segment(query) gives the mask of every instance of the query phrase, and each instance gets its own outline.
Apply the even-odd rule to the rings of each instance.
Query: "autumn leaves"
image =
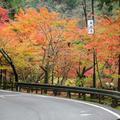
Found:
[[[119,53],[119,27],[120,23],[118,20],[108,24],[104,20],[104,26],[100,26],[101,22],[96,25],[96,34],[94,38],[88,35],[86,29],[79,29],[79,19],[61,18],[60,14],[49,10],[45,8],[41,8],[38,10],[31,8],[27,9],[26,11],[20,10],[18,14],[16,15],[14,20],[6,21],[6,17],[8,20],[8,13],[2,8],[0,8],[0,23],[3,25],[5,24],[4,29],[0,29],[0,46],[9,52],[13,58],[14,61],[18,69],[20,75],[20,79],[25,80],[31,81],[32,78],[34,82],[35,81],[40,81],[45,83],[60,84],[65,84],[68,79],[76,80],[77,73],[78,69],[82,69],[78,72],[82,72],[83,68],[87,67],[87,68],[91,67],[92,61],[92,54],[90,49],[96,48],[97,53],[99,62],[101,66],[103,66],[104,62],[109,61],[116,63],[117,56]],[[90,73],[91,69],[85,73],[84,78],[87,73]],[[109,67],[112,67],[113,64],[109,64]],[[100,67],[101,72],[102,71],[102,67]],[[2,10],[4,14],[1,14]],[[3,18],[5,19],[3,22]],[[116,64],[113,65],[116,66]]]

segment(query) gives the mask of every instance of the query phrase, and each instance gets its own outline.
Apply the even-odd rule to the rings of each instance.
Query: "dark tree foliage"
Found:
[[[65,2],[67,5],[69,9],[73,9],[78,5],[79,1],[77,0],[65,0]]]
[[[98,6],[100,10],[102,9],[104,5],[108,6],[108,12],[111,12],[113,10],[114,6],[113,2],[114,3],[119,4],[119,8],[120,6],[120,0],[97,0],[99,1],[99,5]]]

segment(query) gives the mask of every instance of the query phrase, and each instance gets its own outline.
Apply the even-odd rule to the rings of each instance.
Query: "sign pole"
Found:
[[[93,88],[96,88],[96,52],[94,48],[93,51]]]
[[[94,0],[92,0],[91,4],[92,10],[92,19],[90,20],[88,20],[88,33],[89,35],[93,35],[93,39],[94,37],[94,32],[95,34],[94,25]],[[96,52],[94,48],[93,51],[93,88],[96,88]]]

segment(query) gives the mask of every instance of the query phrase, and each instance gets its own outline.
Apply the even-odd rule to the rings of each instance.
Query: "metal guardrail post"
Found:
[[[69,90],[67,93],[67,97],[70,98],[71,98],[71,92]]]

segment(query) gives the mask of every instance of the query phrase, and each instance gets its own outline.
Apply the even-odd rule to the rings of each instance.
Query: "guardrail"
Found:
[[[41,90],[41,94],[45,93],[46,95],[48,91],[52,91],[55,96],[59,95],[62,92],[66,92],[68,97],[70,98],[72,97],[72,93],[78,93],[78,97],[81,98],[82,96],[85,101],[88,95],[89,97],[90,95],[90,99],[98,99],[98,102],[101,103],[102,99],[106,99],[104,98],[106,97],[111,100],[111,105],[112,107],[116,107],[120,105],[119,102],[120,104],[120,92],[109,90],[100,89],[92,88],[76,87],[61,86],[53,85],[36,84],[23,83],[18,83],[18,91],[21,91],[23,88],[23,90],[27,90],[28,93],[35,91],[36,91],[37,94],[39,90],[40,92]]]

